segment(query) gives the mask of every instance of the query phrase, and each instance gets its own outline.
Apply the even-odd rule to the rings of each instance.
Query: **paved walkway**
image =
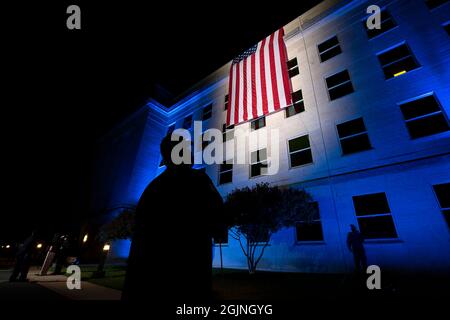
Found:
[[[17,282],[11,283],[7,282],[11,270],[4,270],[0,271],[0,298],[28,300],[56,300],[64,299],[75,300],[120,300],[121,296],[121,291],[105,287],[84,281],[81,282],[81,289],[68,290],[67,285],[67,277],[63,275],[58,275],[38,276],[38,268],[32,268],[28,275],[29,283],[21,283]]]

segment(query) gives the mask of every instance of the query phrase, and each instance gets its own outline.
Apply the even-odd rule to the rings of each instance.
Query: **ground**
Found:
[[[434,278],[415,275],[396,277],[384,274],[382,280],[382,290],[375,290],[369,291],[365,285],[365,278],[360,279],[352,275],[336,274],[308,274],[294,273],[258,272],[250,276],[246,270],[226,269],[213,269],[213,292],[215,300],[272,300],[281,301],[317,298],[330,300],[339,299],[346,299],[350,301],[356,297],[366,299],[366,298],[388,300],[400,298],[427,296],[433,295],[437,297],[444,296],[449,287],[449,278]],[[11,270],[0,270],[0,300],[7,299],[23,299],[53,300],[64,299],[87,300],[115,300],[120,299],[120,293],[125,276],[125,268],[121,266],[109,266],[105,268],[106,273],[104,278],[96,278],[92,276],[97,266],[81,266],[82,272],[82,284],[83,290],[67,290],[65,276],[50,276],[42,277],[36,276],[38,269],[34,268],[30,271],[29,276],[31,283],[9,283],[8,280]]]

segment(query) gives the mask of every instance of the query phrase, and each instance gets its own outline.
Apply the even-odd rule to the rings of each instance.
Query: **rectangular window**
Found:
[[[319,55],[322,63],[341,53],[342,52],[339,43],[337,36],[335,36],[330,39],[325,41],[318,45]]]
[[[404,118],[411,138],[414,139],[439,133],[444,132],[449,130],[449,126],[446,118],[439,103],[434,95],[430,95],[399,105]]]
[[[192,115],[190,115],[185,118],[184,119],[183,124],[183,128],[186,129],[190,129],[192,125]]]
[[[369,40],[392,29],[397,26],[397,24],[392,17],[389,12],[385,9],[384,8],[381,12],[381,28],[379,29],[368,29],[366,20],[363,21],[364,26],[366,29]]]
[[[299,74],[299,70],[298,65],[297,58],[293,58],[287,62],[289,77],[291,78]]]
[[[290,117],[294,115],[302,112],[305,111],[303,98],[301,89],[291,94],[293,95],[292,96],[293,104],[287,107],[285,113],[286,111],[286,117]]]
[[[229,94],[225,95],[224,104],[224,110],[227,110],[228,108],[229,99],[229,95],[227,95]]]
[[[232,181],[233,165],[232,163],[231,163],[221,163],[219,167],[219,185],[220,185],[233,182]]]
[[[225,142],[234,139],[234,125],[231,125],[227,127],[226,124],[223,124],[222,133],[223,131],[223,142]]]
[[[351,81],[350,76],[347,70],[343,71],[326,78],[326,82],[329,94],[330,100],[334,100],[341,97],[354,92],[354,89]]]
[[[362,151],[372,149],[371,145],[366,128],[364,123],[363,118],[359,118],[353,120],[342,123],[337,125],[337,129],[343,154],[349,154]]]
[[[211,118],[212,114],[212,104],[210,104],[204,108],[203,107],[202,118],[203,121],[208,119]]]
[[[450,228],[450,183],[446,183],[442,184],[434,185],[433,188],[439,203],[439,205],[449,228]]]
[[[253,152],[251,153],[251,157],[250,162],[251,160],[250,169],[250,177],[254,177],[262,175],[262,170],[263,168],[267,168],[267,149],[264,148]]]
[[[290,164],[291,168],[307,164],[313,162],[311,148],[308,134],[303,136],[299,137],[288,141],[289,156],[290,160]]]
[[[397,77],[406,73],[419,67],[419,65],[409,48],[406,44],[402,44],[398,46],[389,50],[378,55],[378,58],[380,63],[386,79]]]
[[[426,3],[429,8],[432,9],[436,8],[441,5],[443,5],[443,4],[448,2],[448,0],[425,0]]]
[[[392,238],[397,238],[397,234],[387,199],[385,193],[378,193],[356,196],[352,196],[356,215],[361,233],[367,239]]]
[[[315,209],[315,213],[311,220],[305,221],[307,220],[300,221],[296,223],[296,236],[297,242],[310,241],[323,241],[323,234],[318,204],[317,202],[312,202],[313,206]]]
[[[257,130],[266,126],[266,120],[264,116],[251,121],[251,129],[252,131]]]

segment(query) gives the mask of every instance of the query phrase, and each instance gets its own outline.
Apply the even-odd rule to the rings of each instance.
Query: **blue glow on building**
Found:
[[[429,10],[423,0],[403,1],[377,1],[378,5],[387,9],[397,24],[395,28],[369,40],[363,23],[368,1],[343,1],[337,5],[332,1],[324,1],[319,10],[308,12],[285,27],[286,41],[289,58],[297,58],[301,72],[291,79],[293,90],[302,89],[306,111],[291,117],[285,117],[284,111],[267,116],[267,129],[280,129],[280,172],[274,176],[248,179],[248,166],[236,166],[233,170],[233,182],[225,185],[218,185],[218,166],[206,166],[206,171],[224,197],[234,189],[263,182],[306,189],[319,204],[323,240],[298,241],[295,228],[282,230],[274,236],[261,262],[260,268],[270,270],[320,272],[344,272],[352,269],[352,257],[345,244],[349,224],[358,225],[363,219],[355,210],[353,197],[384,192],[390,212],[382,213],[390,219],[398,237],[386,238],[380,237],[368,240],[366,246],[368,261],[387,268],[411,271],[428,270],[447,272],[450,268],[450,232],[432,186],[450,182],[450,130],[414,139],[410,135],[400,107],[402,103],[433,93],[448,124],[450,112],[450,40],[442,25],[450,19],[450,4],[445,4],[438,10]],[[160,165],[159,143],[173,122],[180,129],[186,116],[193,115],[193,120],[200,119],[202,107],[213,101],[213,115],[204,125],[221,129],[225,118],[224,99],[228,91],[228,66],[224,66],[209,77],[187,97],[168,108],[152,100],[103,140],[100,163],[107,164],[99,167],[97,208],[113,207],[119,204],[135,204],[149,182],[166,169]],[[386,81],[377,54],[403,42],[407,44],[420,67]],[[335,125],[363,117],[371,149],[352,154],[343,154],[340,138]],[[310,140],[313,163],[297,168],[290,168],[287,140],[307,134]],[[349,71],[354,92],[331,102],[324,78],[344,69]],[[245,268],[246,262],[238,244],[230,240],[223,248],[224,267]],[[317,54],[317,44],[336,35],[343,52],[322,64]],[[127,257],[130,241],[123,241],[113,244],[114,254],[118,257]],[[214,247],[214,264],[218,266],[219,248]]]

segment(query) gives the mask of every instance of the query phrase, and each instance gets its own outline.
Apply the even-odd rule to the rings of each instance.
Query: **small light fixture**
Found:
[[[36,246],[37,249],[41,249],[43,247],[42,243],[38,243]]]
[[[399,72],[395,74],[394,73],[394,77],[397,77],[401,75],[406,73],[408,71],[404,70]]]
[[[110,249],[110,245],[109,244],[105,244],[103,248],[103,251],[109,251]]]
[[[9,249],[10,247],[10,245],[6,245],[6,249]]]
[[[84,242],[82,243],[86,243],[88,239],[88,234],[85,234],[82,241]]]

